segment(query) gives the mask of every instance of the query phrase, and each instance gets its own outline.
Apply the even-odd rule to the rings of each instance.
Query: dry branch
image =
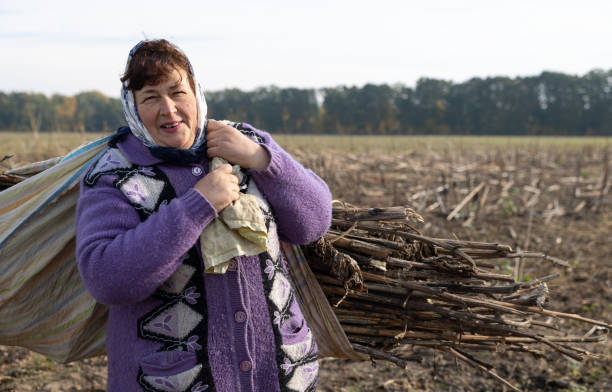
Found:
[[[451,212],[447,217],[448,221],[452,220],[471,199],[479,192],[484,188],[485,184],[484,182],[481,182],[478,186],[469,193]]]

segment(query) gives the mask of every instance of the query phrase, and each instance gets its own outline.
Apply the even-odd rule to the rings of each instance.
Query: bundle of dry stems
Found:
[[[516,282],[513,276],[498,272],[501,266],[510,259],[537,257],[565,267],[567,262],[536,252],[518,252],[505,245],[426,237],[414,227],[424,220],[413,209],[402,207],[380,208],[357,208],[337,201],[333,208],[332,226],[325,236],[305,250],[308,261],[354,349],[377,359],[387,360],[405,368],[407,361],[418,359],[410,354],[410,345],[423,346],[446,352],[487,373],[514,390],[520,390],[496,373],[492,366],[477,358],[477,353],[483,351],[502,352],[511,350],[543,357],[552,349],[578,361],[595,356],[581,347],[581,343],[605,342],[610,324],[576,315],[548,310],[544,307],[550,294],[546,283],[559,275],[554,274],[525,282]],[[590,331],[581,336],[570,336],[559,328],[555,320],[560,318],[570,319],[593,325]]]

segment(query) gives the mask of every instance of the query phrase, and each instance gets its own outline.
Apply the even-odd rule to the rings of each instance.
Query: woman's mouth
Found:
[[[161,125],[160,127],[163,131],[172,133],[173,132],[177,131],[181,123],[181,121],[176,121],[172,122],[168,122]]]

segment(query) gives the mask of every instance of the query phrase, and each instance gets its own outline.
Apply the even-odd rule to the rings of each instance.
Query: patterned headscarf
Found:
[[[134,98],[133,92],[126,88],[129,83],[129,79],[122,84],[121,95],[124,115],[131,131],[144,145],[154,150],[166,150],[170,149],[166,147],[159,147],[155,142],[143,123],[138,113]],[[198,81],[192,66],[187,58],[189,66],[189,72],[194,82],[198,113],[198,121],[196,134],[193,145],[188,150],[198,150],[205,143],[205,132],[206,126],[207,106],[203,90]],[[130,50],[125,69],[126,73],[135,52],[147,41],[141,41]],[[178,51],[187,57],[176,45],[173,45]]]

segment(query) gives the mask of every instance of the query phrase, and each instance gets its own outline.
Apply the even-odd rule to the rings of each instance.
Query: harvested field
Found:
[[[551,300],[546,308],[610,322],[612,318],[612,268],[609,259],[611,251],[612,215],[610,164],[612,149],[606,139],[452,138],[352,138],[348,139],[315,138],[307,149],[303,137],[278,137],[279,141],[300,161],[314,170],[328,182],[335,198],[363,207],[410,206],[422,215],[426,222],[417,228],[430,237],[501,243],[523,251],[538,251],[569,261],[570,269],[537,259],[512,257],[496,266],[495,273],[514,275],[518,281],[528,282],[537,277],[559,273],[559,277],[547,283]],[[508,390],[490,377],[448,355],[422,347],[406,348],[406,354],[420,360],[409,362],[407,371],[383,361],[376,361],[375,369],[370,362],[352,363],[344,360],[324,359],[321,364],[320,391],[497,391]],[[480,358],[494,366],[499,374],[523,390],[607,391],[612,389],[612,343],[586,344],[585,349],[602,355],[604,359],[579,362],[555,353],[546,359],[511,351],[484,353]],[[104,390],[105,369],[103,357],[62,366],[20,349],[0,347],[0,391],[53,390]],[[0,134],[1,155],[20,154],[0,164],[2,168],[57,156],[67,151],[71,146],[53,148],[51,152],[40,151],[31,156],[27,155],[29,141],[21,140],[22,150],[6,151],[6,134]],[[556,319],[550,321],[571,335],[583,336],[591,328],[574,320]],[[50,139],[49,146],[64,146],[63,142]]]
[[[418,229],[431,237],[502,243],[517,249],[539,251],[570,261],[569,271],[535,259],[509,259],[499,268],[501,273],[512,273],[520,282],[558,272],[562,275],[548,284],[552,302],[546,307],[560,311],[578,313],[592,318],[610,321],[612,313],[612,268],[609,258],[611,252],[612,214],[610,210],[610,146],[606,140],[584,145],[574,138],[567,141],[539,139],[456,139],[454,143],[432,138],[429,145],[420,143],[403,151],[364,143],[356,152],[339,151],[320,154],[303,149],[293,153],[306,165],[311,167],[327,181],[335,197],[361,207],[409,205],[422,214],[427,222]],[[380,363],[374,372],[367,364],[323,365],[321,391],[420,390],[488,391],[506,389],[488,378],[449,357],[421,349],[414,350],[425,358],[420,366],[410,365],[408,372]],[[488,357],[500,374],[524,390],[604,391],[612,388],[610,375],[612,347],[609,341],[605,346],[594,346],[592,350],[607,356],[604,360],[579,363],[560,356],[550,361],[510,352],[493,354]],[[559,321],[560,325],[578,335],[588,332],[574,321]],[[330,360],[326,363],[335,364],[339,361]]]

